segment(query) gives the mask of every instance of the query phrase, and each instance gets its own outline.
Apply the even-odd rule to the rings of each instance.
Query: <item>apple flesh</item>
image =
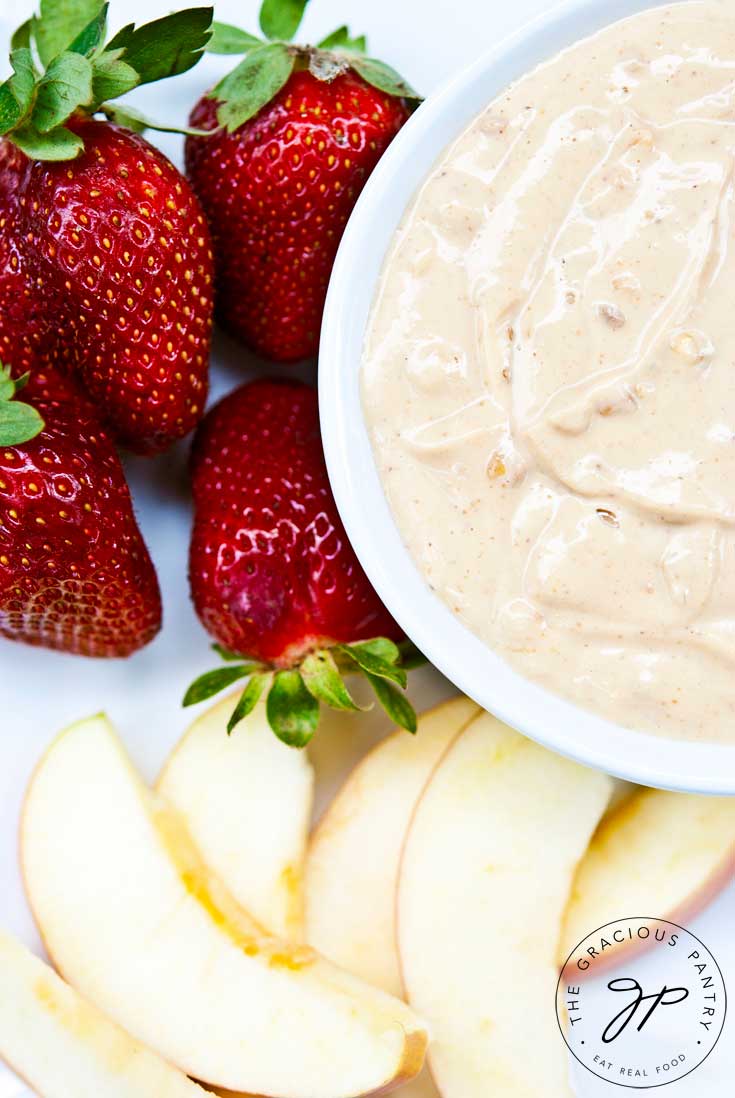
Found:
[[[626,915],[646,915],[684,924],[713,898],[735,875],[735,799],[676,793],[651,789],[637,789],[601,822],[578,868],[560,940],[559,964],[563,964],[576,945],[595,929]],[[631,947],[613,945],[604,957],[605,965],[616,963]],[[597,974],[603,969],[603,960],[594,967]]]
[[[96,717],[71,727],[53,743],[36,770],[26,798],[21,833],[22,866],[29,899],[47,947],[61,973],[102,1010],[190,1076],[220,1088],[280,1098],[339,1098],[384,1091],[419,1073],[428,1039],[424,1027],[404,1004],[332,965],[308,947],[293,947],[267,935],[204,866],[177,813],[142,784],[107,719]]]
[[[420,716],[416,737],[399,730],[382,741],[354,770],[320,821],[309,846],[305,874],[306,935],[308,942],[331,960],[384,990],[400,997],[403,992],[395,938],[395,899],[402,846],[414,805],[438,760],[461,730],[479,713],[479,708],[467,698],[457,697]]]
[[[558,1032],[553,1005],[558,973],[556,961],[561,924],[577,865],[607,805],[612,787],[611,779],[555,755],[509,729],[487,714],[474,719],[443,756],[417,805],[404,847],[397,903],[399,953],[409,1002],[426,1018],[433,1040],[430,1055],[432,1073],[443,1098],[529,1098],[571,1098],[566,1050]]]
[[[86,1001],[45,964],[9,935],[0,931],[0,1056],[43,1098],[206,1098],[206,1092],[169,1064],[135,1040]]]
[[[312,810],[314,778],[306,753],[284,745],[270,730],[262,701],[228,736],[226,726],[237,697],[225,698],[197,719],[171,753],[157,782],[157,790],[180,812],[205,864],[225,883],[236,901],[272,934],[295,942],[303,938],[302,895],[301,881]]]

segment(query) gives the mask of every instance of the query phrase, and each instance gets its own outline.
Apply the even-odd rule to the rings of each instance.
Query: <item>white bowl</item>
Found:
[[[667,739],[629,730],[596,716],[552,694],[521,676],[465,627],[429,589],[405,547],[384,496],[361,408],[359,376],[362,347],[373,296],[387,249],[407,205],[445,147],[510,82],[566,46],[612,22],[653,5],[645,0],[567,0],[504,40],[422,105],[391,145],[366,185],[344,234],[331,279],[322,332],[319,368],[320,411],[327,462],[336,502],[352,544],[370,580],[400,625],[439,670],[483,707],[528,736],[565,755],[633,782],[692,792],[735,795],[735,747]]]

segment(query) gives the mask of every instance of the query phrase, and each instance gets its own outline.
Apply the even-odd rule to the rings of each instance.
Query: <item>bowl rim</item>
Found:
[[[334,265],[325,308],[319,356],[319,404],[324,448],[333,495],[350,541],[370,581],[403,630],[450,681],[489,712],[532,739],[576,761],[638,784],[715,795],[735,795],[735,745],[672,739],[632,730],[600,717],[526,679],[468,629],[429,588],[403,542],[383,491],[361,407],[360,368],[365,330],[383,261],[404,211],[439,156],[492,97],[539,62],[595,31],[647,8],[675,6],[643,0],[564,0],[508,35],[429,97],[396,136],[363,189],[343,236]]]

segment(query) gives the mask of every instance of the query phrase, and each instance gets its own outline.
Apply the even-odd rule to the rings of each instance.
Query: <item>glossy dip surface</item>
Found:
[[[476,634],[527,677],[620,724],[673,737],[735,742],[735,9],[725,0],[659,7],[609,27],[526,75],[488,106],[436,165],[408,212],[387,259],[369,325],[362,367],[363,406],[382,482],[403,538],[429,585]]]

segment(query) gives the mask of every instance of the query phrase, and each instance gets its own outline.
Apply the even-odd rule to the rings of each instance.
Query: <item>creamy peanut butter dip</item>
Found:
[[[735,736],[735,6],[730,0],[661,6],[608,27],[528,74],[492,102],[443,156],[413,201],[388,255],[370,322],[362,370],[363,404],[383,485],[404,540],[428,583],[466,625],[527,677],[623,725],[674,737],[732,742]]]

